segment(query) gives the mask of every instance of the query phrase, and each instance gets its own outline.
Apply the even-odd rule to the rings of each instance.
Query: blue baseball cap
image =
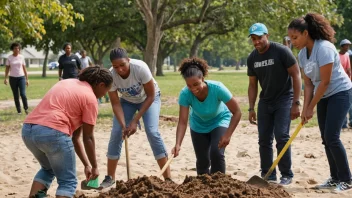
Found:
[[[249,29],[249,36],[253,34],[259,36],[261,36],[265,34],[268,34],[268,30],[266,26],[264,24],[260,23],[256,23],[252,25]]]

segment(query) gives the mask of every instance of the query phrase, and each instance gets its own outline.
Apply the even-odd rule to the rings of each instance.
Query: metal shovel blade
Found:
[[[269,170],[264,177],[264,179],[258,176],[254,176],[250,178],[247,182],[249,184],[259,187],[268,187],[269,185],[269,183],[267,181],[268,178],[271,174],[279,162],[282,157],[285,153],[287,149],[288,149],[292,142],[298,134],[302,127],[303,127],[303,123],[300,123],[297,127],[295,131],[292,135],[279,154],[277,158],[273,163]]]
[[[253,185],[259,188],[265,188],[269,186],[269,183],[267,181],[256,175],[252,177],[245,183],[252,185]]]

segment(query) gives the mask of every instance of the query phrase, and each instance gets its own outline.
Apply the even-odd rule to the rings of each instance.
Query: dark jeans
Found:
[[[19,95],[21,96],[23,105],[25,110],[29,109],[28,108],[28,106],[26,94],[26,81],[24,76],[18,77],[11,77],[10,75],[9,80],[9,82],[12,90],[15,103],[17,111],[19,114],[21,111],[21,107],[19,99]]]
[[[278,101],[275,103],[269,104],[260,100],[258,106],[258,121],[259,143],[259,148],[261,164],[261,175],[264,176],[268,172],[270,168],[273,163],[273,148],[272,148],[274,136],[276,141],[277,154],[279,154],[289,139],[290,137],[289,133],[291,121],[290,117],[290,113],[292,104],[292,100],[288,97],[287,99]],[[293,178],[293,173],[291,169],[292,162],[291,161],[291,147],[289,147],[278,164],[282,177]],[[273,180],[277,180],[276,173],[276,167],[268,179]]]
[[[191,134],[193,145],[195,151],[196,157],[196,163],[197,175],[209,174],[209,168],[211,169],[210,172],[212,174],[218,172],[225,173],[225,158],[224,154],[225,148],[219,149],[218,144],[221,138],[226,132],[227,128],[223,127],[218,127],[207,133],[197,133],[191,129]]]
[[[322,142],[325,146],[325,150],[328,160],[330,168],[330,172],[332,179],[344,182],[351,182],[351,175],[345,149],[340,139],[340,134],[344,120],[351,104],[352,94],[352,88],[351,90],[339,92],[329,97],[320,100],[317,105],[317,114],[319,127],[321,132]]]

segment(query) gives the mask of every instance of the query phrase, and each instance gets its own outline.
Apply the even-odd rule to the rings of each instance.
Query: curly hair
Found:
[[[187,78],[191,77],[196,76],[200,78],[207,76],[209,67],[206,61],[202,59],[194,57],[195,58],[187,58],[183,59],[178,70],[180,71],[184,79]]]
[[[331,26],[329,21],[323,16],[319,14],[315,13],[309,13],[303,17],[295,19],[289,24],[288,29],[294,29],[300,31],[301,33],[307,29],[308,33],[313,40],[317,40],[321,39],[323,40],[327,40],[333,43],[334,42],[336,41],[334,37],[335,33],[334,29]]]
[[[97,66],[89,67],[85,68],[79,75],[78,77],[80,81],[85,81],[87,82],[93,87],[97,85],[102,82],[107,86],[110,86],[113,82],[113,78],[110,71],[109,70],[105,68],[100,68],[102,67],[95,65]]]
[[[11,44],[10,49],[12,50],[17,47],[19,47],[21,50],[21,44],[16,42],[15,42]]]

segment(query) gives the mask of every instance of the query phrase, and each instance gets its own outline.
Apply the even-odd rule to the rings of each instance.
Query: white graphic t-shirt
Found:
[[[114,68],[110,68],[110,72],[112,73],[113,79],[113,83],[110,92],[117,91],[121,94],[121,98],[122,98],[132,103],[142,103],[147,98],[143,85],[147,83],[151,80],[153,80],[155,88],[155,92],[159,92],[160,90],[156,82],[153,77],[147,64],[143,61],[134,59],[130,59],[130,72],[129,76],[125,79],[118,75]]]

